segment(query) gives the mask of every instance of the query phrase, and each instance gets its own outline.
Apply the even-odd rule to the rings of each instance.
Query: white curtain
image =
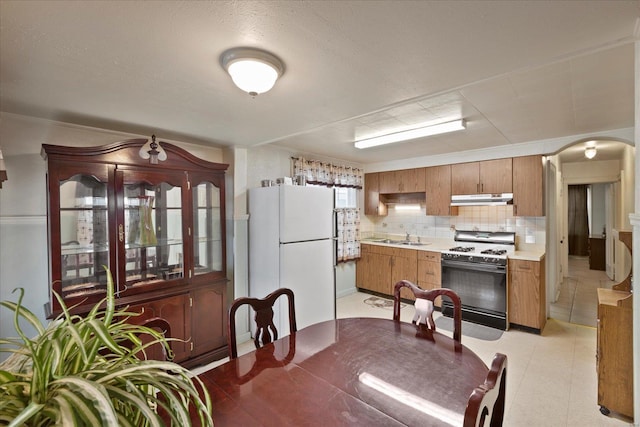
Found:
[[[337,238],[337,262],[344,262],[360,258],[360,213],[358,208],[340,208],[336,210]]]

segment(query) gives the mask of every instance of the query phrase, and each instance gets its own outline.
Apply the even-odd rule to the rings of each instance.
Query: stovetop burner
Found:
[[[470,247],[459,246],[449,249],[450,251],[455,252],[471,252],[475,251],[475,247]]]
[[[503,249],[488,249],[481,251],[481,254],[496,255],[505,255],[507,252],[507,250]]]

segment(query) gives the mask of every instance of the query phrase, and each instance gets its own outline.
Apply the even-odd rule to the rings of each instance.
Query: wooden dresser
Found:
[[[602,413],[606,415],[613,411],[633,418],[633,348],[633,311],[632,300],[633,296],[630,290],[630,274],[625,280],[609,289],[598,288],[597,352],[596,357],[596,364],[598,379],[598,404]],[[631,232],[620,232],[620,240],[631,250]]]

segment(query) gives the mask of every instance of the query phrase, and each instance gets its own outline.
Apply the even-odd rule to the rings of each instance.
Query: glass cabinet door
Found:
[[[193,248],[194,275],[199,275],[214,272],[222,272],[224,266],[222,228],[224,225],[222,222],[223,215],[221,209],[221,189],[212,182],[202,182],[192,187],[193,195],[193,227],[194,231]]]
[[[124,184],[124,195],[123,202],[124,210],[119,232],[121,241],[124,240],[124,255],[119,256],[124,265],[124,281],[125,289],[143,285],[148,285],[174,279],[184,278],[182,202],[183,193],[182,184],[179,179],[154,183],[148,176],[137,181],[135,174],[127,174]]]
[[[107,183],[101,181],[94,176],[78,174],[60,182],[59,194],[60,198],[59,222],[60,226],[60,287],[63,298],[85,297],[106,293],[106,273],[103,266],[109,267],[108,202]]]

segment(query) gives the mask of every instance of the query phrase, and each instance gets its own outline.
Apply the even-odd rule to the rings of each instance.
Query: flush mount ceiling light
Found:
[[[586,147],[585,150],[584,154],[587,159],[592,159],[596,156],[597,152],[595,145],[594,147]]]
[[[284,64],[278,57],[266,51],[260,49],[244,47],[239,47],[226,50],[220,57],[220,64],[229,74],[237,87],[253,96],[269,91],[274,85],[277,79],[283,75],[284,71]]]
[[[424,137],[436,135],[466,129],[466,123],[464,119],[428,126],[408,130],[375,137],[366,139],[359,140],[354,143],[355,147],[360,149],[372,147],[380,145],[398,142]]]

